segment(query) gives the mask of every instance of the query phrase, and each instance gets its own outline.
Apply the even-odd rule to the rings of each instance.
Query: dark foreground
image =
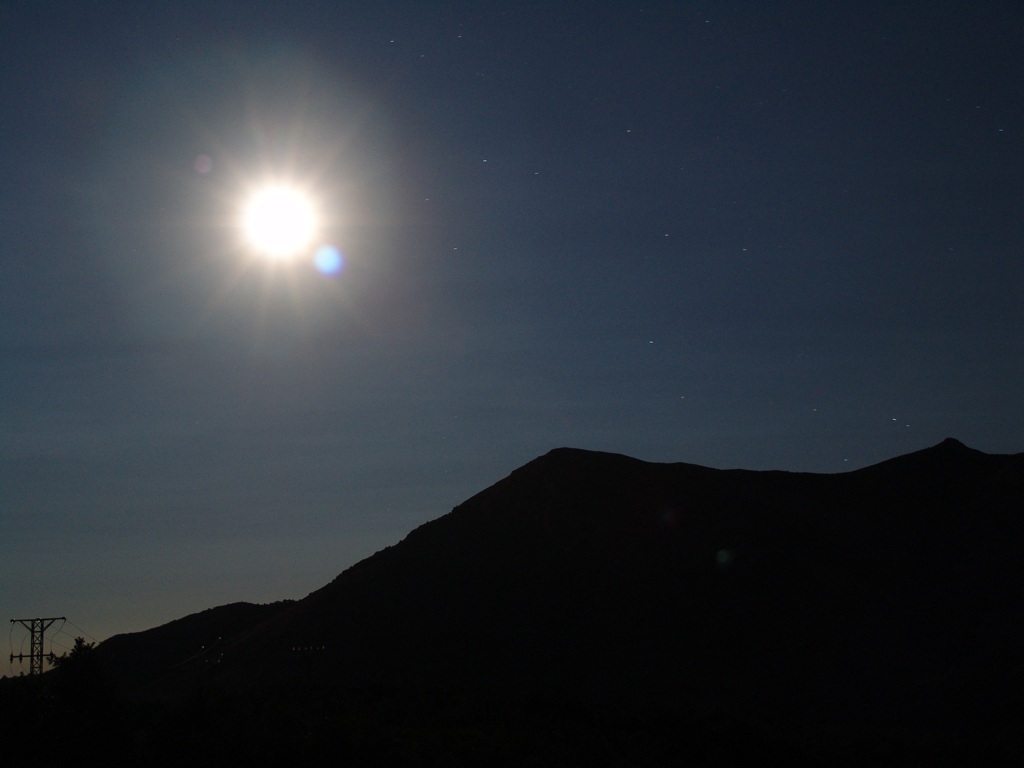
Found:
[[[65,765],[69,759],[86,757],[113,765],[181,766],[345,765],[356,766],[744,766],[771,764],[798,766],[926,765],[931,766],[1014,765],[1019,757],[998,746],[961,740],[948,733],[909,741],[891,736],[784,730],[719,713],[698,713],[667,701],[638,701],[629,696],[579,696],[567,691],[517,693],[464,689],[406,689],[387,687],[340,690],[333,687],[290,683],[234,695],[199,688],[175,701],[151,702],[128,701],[115,695],[86,663],[82,669],[59,669],[39,679],[23,678],[0,680],[0,706],[4,712],[5,754],[9,765],[30,766]]]
[[[112,764],[247,766],[264,764],[602,766],[857,765],[1024,765],[1024,669],[1019,648],[1024,631],[1024,454],[988,455],[950,441],[850,473],[828,475],[720,470],[685,464],[653,464],[618,455],[561,448],[538,458],[300,600],[264,605],[240,603],[213,608],[140,633],[114,636],[94,649],[83,643],[43,680],[0,680],[4,745],[12,765],[47,765],[84,753]]]

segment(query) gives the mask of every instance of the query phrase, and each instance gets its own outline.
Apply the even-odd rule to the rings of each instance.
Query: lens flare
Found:
[[[316,252],[314,256],[314,263],[317,270],[322,274],[329,276],[339,274],[343,267],[343,258],[339,249],[332,245],[322,245]]]

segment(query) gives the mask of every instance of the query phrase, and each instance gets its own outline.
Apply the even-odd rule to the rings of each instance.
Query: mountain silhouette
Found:
[[[1024,667],[1018,648],[1024,580],[1019,552],[1024,536],[1024,454],[990,456],[949,438],[938,445],[852,472],[824,474],[715,469],[684,463],[658,464],[614,454],[566,448],[554,449],[345,572],[304,599],[265,606],[224,605],[142,633],[116,636],[99,645],[96,651],[124,692],[142,698],[171,697],[199,686],[238,692],[303,681],[352,689],[368,686],[499,691],[518,696],[560,692],[573,697],[662,707],[662,711],[716,713],[800,740],[820,737],[993,745],[1024,755],[1019,726],[1024,709]]]

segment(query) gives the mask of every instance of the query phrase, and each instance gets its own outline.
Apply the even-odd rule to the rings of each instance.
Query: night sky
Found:
[[[1024,5],[1018,2],[824,3],[792,2],[204,2],[0,2],[0,619],[65,615],[93,639],[148,628],[221,603],[299,598],[552,447],[569,446],[726,468],[845,472],[954,437],[988,453],[1024,451]],[[268,262],[245,242],[238,223],[241,199],[267,178],[287,178],[315,197],[323,219],[316,244],[292,262]],[[312,256],[320,244],[339,249],[341,269],[318,269]]]

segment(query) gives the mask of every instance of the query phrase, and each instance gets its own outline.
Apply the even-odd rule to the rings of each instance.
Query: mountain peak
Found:
[[[144,633],[114,637],[96,650],[122,690],[145,697],[184,697],[201,685],[220,691],[279,691],[278,683],[298,685],[295,702],[308,684],[343,698],[351,691],[388,690],[407,707],[436,706],[435,695],[406,697],[411,691],[451,691],[462,714],[468,702],[538,701],[543,692],[564,691],[569,700],[665,718],[676,712],[733,712],[737,722],[776,722],[793,734],[820,724],[828,734],[893,734],[892,739],[929,738],[940,729],[970,737],[964,722],[998,729],[1020,710],[1014,677],[1021,623],[1016,609],[1024,578],[1015,566],[1024,523],[1017,513],[1024,498],[1024,455],[990,456],[949,437],[937,445],[851,473],[827,474],[719,470],[686,463],[650,463],[623,455],[566,447],[552,449],[393,545],[349,568],[328,585],[293,604],[223,606]],[[1003,731],[979,731],[976,744],[990,744]],[[849,740],[840,736],[828,749],[845,749]],[[418,710],[404,722],[426,722]]]

